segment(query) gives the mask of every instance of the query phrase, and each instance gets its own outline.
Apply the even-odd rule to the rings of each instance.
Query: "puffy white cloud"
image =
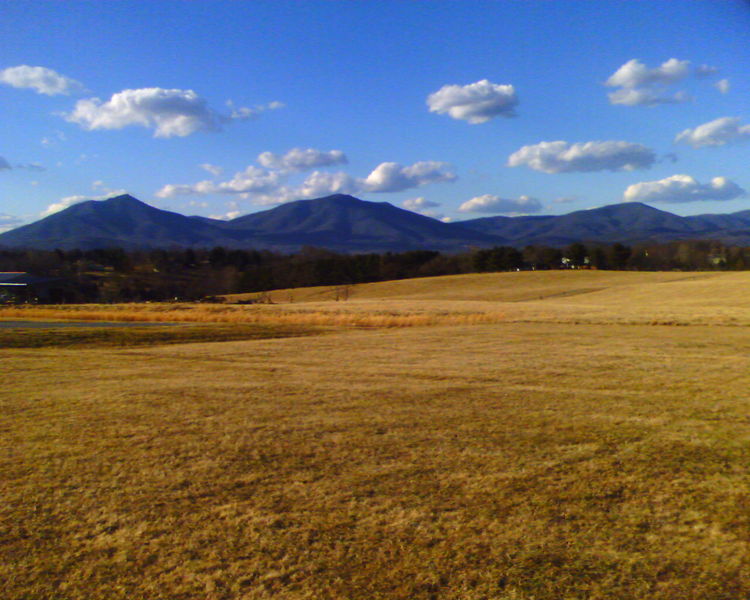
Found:
[[[675,142],[688,144],[696,148],[708,146],[722,146],[731,143],[741,142],[750,140],[750,125],[740,125],[740,119],[735,117],[722,117],[701,125],[692,129],[686,129],[675,137]]]
[[[203,163],[198,166],[202,169],[215,176],[220,176],[223,172],[223,168],[209,163]]]
[[[348,160],[345,154],[340,150],[323,151],[311,148],[293,148],[283,155],[275,154],[271,152],[264,152],[259,155],[257,161],[263,166],[270,169],[275,169],[293,171],[302,171],[322,167],[342,164],[346,164]]]
[[[295,195],[299,198],[313,198],[333,194],[350,194],[360,192],[360,182],[356,179],[347,174],[342,172],[330,173],[315,171],[309,175],[299,187],[293,191],[287,189],[285,196],[291,195]]]
[[[621,88],[607,95],[611,103],[628,106],[655,106],[661,104],[670,104],[687,102],[693,99],[686,92],[669,93],[667,88],[692,76],[699,78],[708,77],[718,72],[717,68],[707,65],[702,65],[692,68],[689,60],[679,60],[675,58],[671,58],[657,67],[650,68],[637,59],[632,59],[621,66],[605,82],[605,86]]]
[[[34,89],[38,94],[51,95],[66,95],[83,91],[84,87],[80,82],[62,75],[49,68],[35,66],[22,65],[14,67],[6,68],[0,72],[0,82],[16,88]]]
[[[628,106],[653,106],[661,104],[674,104],[687,102],[691,100],[691,96],[683,92],[677,92],[673,94],[667,94],[661,91],[650,88],[642,88],[638,89],[628,88],[624,88],[608,94],[611,104],[616,104]]]
[[[461,212],[470,212],[500,214],[530,214],[540,212],[543,208],[542,204],[538,199],[523,195],[516,199],[507,199],[494,195],[487,194],[475,197],[463,203],[458,210]]]
[[[18,217],[6,214],[0,214],[0,233],[8,231],[23,224],[24,220]]]
[[[262,193],[266,193],[277,188],[283,181],[283,175],[277,172],[270,171],[250,165],[245,170],[235,174],[231,180],[218,184],[218,191],[226,193],[246,193],[251,192]]]
[[[420,212],[428,209],[433,208],[440,206],[440,203],[428,200],[423,197],[418,197],[405,200],[402,204],[403,207],[409,210],[416,212]]]
[[[723,94],[727,94],[731,88],[730,80],[725,78],[720,80],[713,85]]]
[[[444,214],[438,211],[430,210],[442,205],[440,203],[428,200],[423,197],[418,197],[405,200],[401,205],[406,209],[428,217],[444,220],[445,218]]]
[[[547,173],[609,171],[627,171],[652,167],[656,159],[654,152],[644,145],[620,141],[594,141],[571,144],[565,141],[546,142],[525,146],[509,156],[508,166],[515,167],[524,165],[535,170]]]
[[[432,183],[454,181],[457,177],[448,163],[435,161],[421,161],[406,167],[394,162],[384,162],[377,166],[362,182],[362,191],[369,192],[396,192]]]
[[[231,210],[224,214],[217,214],[209,215],[209,218],[213,219],[222,220],[232,220],[238,217],[242,214],[240,210]]]
[[[225,194],[268,193],[277,189],[283,183],[283,175],[278,172],[273,172],[251,165],[244,170],[236,173],[230,180],[218,183],[207,180],[201,181],[195,184],[169,184],[162,187],[155,195],[160,198],[167,198],[182,195],[205,194]]]
[[[446,85],[428,96],[427,103],[430,111],[440,114],[447,114],[453,118],[467,121],[472,124],[484,123],[497,116],[512,117],[516,116],[515,108],[519,102],[513,85],[505,85],[495,84],[485,79],[474,83],[463,86],[457,85]]]
[[[154,129],[154,137],[183,137],[200,130],[215,130],[220,127],[221,119],[218,113],[209,108],[205,100],[191,90],[153,88],[125,89],[113,95],[108,101],[104,102],[97,98],[79,100],[72,112],[65,115],[66,120],[76,123],[88,130],[103,129],[120,129],[127,126],[136,125]]]
[[[0,158],[0,171],[5,170],[9,170],[12,168],[10,164],[5,158],[1,157]]]
[[[605,85],[612,87],[637,88],[643,86],[658,84],[671,84],[682,80],[690,75],[690,61],[671,58],[658,67],[649,68],[637,59],[632,59],[621,66],[606,80]]]
[[[743,196],[747,193],[741,187],[724,177],[716,177],[706,184],[702,184],[689,175],[679,174],[658,181],[644,182],[631,185],[624,191],[623,200],[627,202],[681,203],[699,201],[713,201],[732,200]]]
[[[155,193],[156,197],[167,198],[181,195],[202,194],[239,194],[241,198],[251,196],[256,204],[275,204],[303,198],[311,198],[339,193],[348,194],[371,192],[392,192],[421,186],[430,183],[455,180],[456,176],[450,169],[447,163],[432,161],[422,161],[409,166],[403,166],[397,163],[381,163],[364,179],[355,177],[343,172],[327,172],[315,171],[309,175],[298,186],[290,186],[286,184],[291,171],[265,169],[252,165],[235,175],[231,180],[220,182],[206,180],[193,184],[167,184]]]
[[[40,217],[46,217],[82,202],[92,200],[104,200],[127,193],[127,190],[109,190],[104,194],[96,196],[84,195],[74,195],[65,197],[56,202],[49,205],[45,210],[40,213]]]

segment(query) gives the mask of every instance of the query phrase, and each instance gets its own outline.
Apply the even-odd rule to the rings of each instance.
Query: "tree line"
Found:
[[[710,241],[685,241],[662,244],[612,245],[575,243],[563,248],[531,246],[521,249],[505,246],[448,254],[428,250],[348,255],[311,247],[292,254],[218,247],[211,249],[162,249],[146,251],[126,251],[118,247],[92,250],[0,250],[0,271],[26,271],[36,275],[60,278],[69,282],[64,300],[70,302],[110,302],[180,300],[196,300],[218,295],[321,285],[345,285],[407,278],[482,272],[576,268],[624,270],[742,270],[750,268],[750,247],[730,246]]]

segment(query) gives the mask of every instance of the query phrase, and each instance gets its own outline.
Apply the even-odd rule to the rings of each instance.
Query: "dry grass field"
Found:
[[[109,318],[156,320],[154,314],[194,313],[193,324],[225,320],[239,327],[264,326],[264,334],[246,340],[95,347],[59,345],[51,331],[38,347],[0,348],[0,598],[18,600],[422,599],[513,600],[653,599],[747,600],[750,589],[750,273],[642,273],[558,272],[474,275],[355,286],[337,303],[334,289],[287,290],[271,294],[274,304],[188,307],[144,306],[96,307]],[[56,317],[93,316],[91,307],[62,307]],[[0,318],[18,318],[12,309],[0,309]],[[31,310],[21,316],[51,318]]]

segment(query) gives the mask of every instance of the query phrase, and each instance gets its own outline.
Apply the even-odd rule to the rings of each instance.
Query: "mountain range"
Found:
[[[186,216],[150,206],[127,194],[101,201],[86,201],[27,225],[0,234],[0,247],[44,249],[89,249],[105,247],[140,249],[179,247],[215,247],[267,249],[282,252],[294,252],[307,245],[348,253],[400,251],[422,249],[457,252],[474,247],[543,245],[561,247],[574,242],[624,243],[657,242],[691,239],[712,239],[729,244],[750,245],[750,210],[727,214],[711,214],[682,217],[639,203],[623,203],[556,216],[487,217],[452,223],[447,223],[381,202],[364,201],[347,195],[338,194],[317,199],[291,202],[272,209],[239,217],[228,221],[197,216]]]

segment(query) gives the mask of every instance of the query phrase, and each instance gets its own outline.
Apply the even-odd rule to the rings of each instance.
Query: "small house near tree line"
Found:
[[[61,278],[57,278],[37,276],[26,272],[0,272],[0,303],[63,303],[70,297],[73,290],[71,281]]]

